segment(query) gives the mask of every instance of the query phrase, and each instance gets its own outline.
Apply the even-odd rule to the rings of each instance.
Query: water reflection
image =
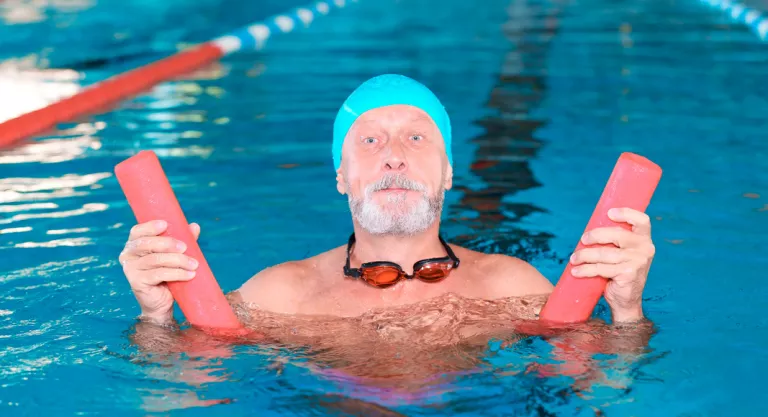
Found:
[[[46,234],[55,235],[63,234],[76,233],[86,233],[90,231],[91,229],[86,227],[85,228],[65,229],[54,229],[46,231]]]
[[[49,241],[43,242],[26,242],[18,243],[13,246],[15,248],[50,248],[66,246],[66,247],[83,246],[87,246],[93,244],[92,239],[85,237],[81,237],[79,238],[73,238],[57,239]]]
[[[18,233],[31,231],[33,229],[30,227],[16,227],[14,228],[8,228],[0,229],[0,234],[3,234]]]
[[[225,382],[230,378],[226,368],[222,366],[222,361],[233,356],[234,350],[230,343],[213,338],[193,328],[188,329],[183,332],[173,332],[165,328],[142,322],[137,322],[132,330],[131,338],[141,349],[140,353],[128,356],[108,350],[108,354],[136,364],[144,375],[154,380],[173,384],[176,388],[154,389],[139,389],[142,410],[149,412],[163,412],[194,407],[205,407],[233,402],[232,398],[225,397],[213,399],[204,399],[199,395],[204,388],[212,384]]]
[[[229,296],[242,320],[260,334],[252,338],[229,339],[206,335],[195,329],[176,331],[144,323],[137,324],[131,340],[140,348],[141,354],[132,359],[152,378],[183,384],[188,388],[161,392],[177,404],[189,406],[203,405],[194,393],[205,385],[210,391],[215,384],[264,374],[285,375],[279,382],[285,384],[298,379],[311,394],[315,385],[319,393],[308,397],[333,409],[337,407],[387,413],[392,406],[411,405],[443,407],[457,397],[467,402],[487,397],[481,390],[471,390],[477,378],[482,378],[484,389],[494,389],[487,376],[505,377],[504,382],[533,397],[538,404],[571,403],[577,398],[586,400],[596,388],[629,389],[639,363],[649,360],[647,344],[653,329],[649,324],[616,328],[597,322],[556,329],[542,328],[534,318],[546,297],[524,297],[489,301],[466,298],[450,294],[416,304],[392,309],[375,310],[357,317],[291,316],[266,312],[241,303],[235,293]],[[248,356],[259,356],[263,362],[255,366],[237,363],[248,360],[234,353],[243,345],[254,345]],[[284,405],[303,403],[294,396],[292,387],[284,387],[287,392]],[[225,395],[211,395],[208,399],[212,405],[230,401]]]
[[[9,225],[0,229],[0,235],[15,234],[3,239],[0,249],[21,249],[89,246],[95,244],[92,236],[69,237],[63,235],[81,234],[93,231],[91,227],[55,228],[49,229],[49,226],[41,226],[41,219],[70,219],[77,216],[85,216],[105,211],[110,207],[104,203],[81,203],[72,208],[72,200],[54,204],[53,200],[89,195],[89,190],[100,186],[99,182],[110,177],[112,173],[94,173],[84,175],[68,174],[58,177],[33,178],[29,177],[16,177],[0,179],[0,213],[9,213],[0,218],[0,226]],[[44,233],[43,235],[31,233],[36,230]]]
[[[28,64],[17,60],[0,63],[0,92],[2,92],[2,100],[0,100],[0,123],[32,111],[40,109],[54,102],[72,95],[80,91],[81,87],[79,81],[81,76],[78,72],[66,69],[44,69],[25,68]]]
[[[529,165],[543,143],[534,136],[536,132],[546,121],[534,113],[546,95],[546,62],[550,41],[557,32],[557,19],[560,12],[558,5],[533,6],[525,0],[511,2],[507,10],[509,19],[503,26],[505,36],[514,47],[506,56],[499,78],[489,98],[487,106],[498,111],[493,115],[476,122],[485,129],[485,133],[470,140],[478,146],[470,171],[484,182],[480,188],[456,186],[464,194],[460,201],[449,210],[457,217],[469,207],[478,215],[473,218],[459,217],[458,221],[468,225],[474,233],[454,237],[452,242],[481,251],[507,254],[529,260],[549,251],[548,239],[553,236],[548,233],[533,233],[515,225],[531,214],[544,209],[529,203],[513,203],[505,200],[519,191],[540,186]]]
[[[111,177],[112,173],[94,173],[81,175],[75,174],[66,174],[60,177],[34,178],[26,177],[6,178],[0,179],[0,203],[7,203],[25,201],[43,201],[61,197],[67,197],[75,195],[75,189],[85,187],[93,186],[103,179]],[[50,207],[50,203],[35,203],[37,208],[42,208],[41,204],[47,204],[46,207]]]
[[[54,209],[59,207],[53,203],[29,203],[31,204],[26,204],[4,205],[0,206],[0,213],[23,212],[32,210],[47,209]]]
[[[286,401],[278,401],[277,406],[278,410],[289,412],[296,410],[298,405],[303,410],[310,412],[323,413],[321,415],[365,416],[368,417],[403,417],[407,415],[395,411],[379,404],[340,394],[314,394],[298,397],[293,397]]]
[[[5,0],[0,5],[0,18],[7,24],[27,24],[42,21],[46,19],[51,10],[55,10],[61,12],[75,12],[89,8],[93,5],[94,0],[38,0],[34,1],[22,0]]]
[[[22,146],[4,150],[0,154],[0,164],[39,163],[58,163],[73,160],[80,157],[84,157],[87,152],[91,150],[98,150],[102,146],[101,141],[97,138],[86,134],[82,136],[71,138],[57,138],[40,141],[28,142]]]
[[[227,404],[233,401],[231,399],[209,400],[201,399],[199,394],[194,391],[183,389],[143,389],[139,391],[141,395],[141,409],[146,412],[151,413],[166,413],[171,411],[196,407],[208,407],[221,404]]]
[[[19,214],[6,219],[0,219],[0,224],[6,224],[30,219],[51,218],[64,218],[88,214],[97,212],[104,211],[109,207],[105,204],[99,203],[90,203],[88,204],[84,204],[81,208],[77,209],[54,212],[47,213],[23,214]]]
[[[0,278],[0,283],[8,282],[13,280],[25,278],[33,276],[55,276],[58,274],[77,266],[88,265],[98,262],[98,258],[91,256],[83,257],[66,261],[61,261],[47,262],[31,267],[20,269],[3,274]]]

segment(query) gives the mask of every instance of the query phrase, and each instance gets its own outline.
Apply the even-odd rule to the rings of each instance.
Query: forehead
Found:
[[[370,110],[359,116],[352,127],[357,129],[369,127],[380,127],[383,125],[389,126],[410,125],[416,124],[437,127],[434,122],[428,114],[422,110],[416,107],[408,105],[391,105]]]

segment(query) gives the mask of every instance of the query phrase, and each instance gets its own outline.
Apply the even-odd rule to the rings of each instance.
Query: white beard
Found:
[[[366,187],[363,199],[354,197],[350,192],[348,198],[351,212],[354,218],[360,226],[369,233],[377,235],[411,236],[425,231],[440,218],[444,197],[444,189],[431,198],[427,193],[425,186],[409,179],[401,174],[387,175],[377,182]],[[421,198],[416,202],[408,202],[405,194],[398,195],[394,194],[387,196],[387,207],[383,207],[373,200],[373,192],[392,187],[422,192]],[[351,189],[347,182],[347,190]]]

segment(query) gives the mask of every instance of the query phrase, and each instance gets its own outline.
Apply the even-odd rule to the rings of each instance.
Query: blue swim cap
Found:
[[[342,146],[347,133],[357,118],[364,113],[373,109],[390,105],[412,105],[422,110],[428,114],[440,130],[444,140],[448,161],[452,166],[451,139],[451,128],[449,116],[439,99],[424,85],[408,77],[395,74],[385,74],[369,79],[352,92],[341,107],[335,119],[334,126],[332,150],[335,168],[337,171],[341,164]]]

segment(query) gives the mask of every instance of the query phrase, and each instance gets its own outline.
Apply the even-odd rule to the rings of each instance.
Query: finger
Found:
[[[198,261],[186,255],[175,253],[153,253],[139,258],[132,264],[132,267],[138,270],[150,270],[160,268],[179,268],[187,270],[195,270],[198,266]]]
[[[177,268],[160,268],[155,270],[151,274],[147,274],[141,278],[143,278],[141,284],[156,286],[164,282],[188,281],[194,278],[196,271],[189,271]]]
[[[134,240],[143,237],[157,236],[167,229],[167,222],[160,220],[156,220],[138,224],[132,227],[130,231],[128,240]]]
[[[612,264],[616,264],[630,260],[627,251],[614,247],[596,247],[594,248],[587,248],[576,251],[570,258],[570,262],[574,265],[594,263]]]
[[[190,229],[195,240],[197,240],[199,237],[201,230],[200,226],[196,223],[192,223],[188,226],[190,226]]]
[[[606,264],[602,263],[592,264],[584,264],[571,268],[571,275],[580,278],[593,277],[614,278],[626,272],[630,269],[630,265],[625,262],[618,264]]]
[[[624,248],[631,247],[637,243],[638,243],[640,237],[632,232],[620,227],[604,227],[602,228],[596,228],[584,234],[581,240],[585,245],[604,244],[613,244],[620,248]]]
[[[612,221],[627,223],[633,226],[633,232],[646,236],[650,236],[651,232],[651,226],[650,217],[645,213],[629,208],[613,208],[608,211],[608,216]]]
[[[186,245],[181,241],[170,237],[158,236],[152,236],[129,241],[126,245],[124,252],[125,255],[131,257],[140,257],[150,253],[183,253],[186,249]]]

